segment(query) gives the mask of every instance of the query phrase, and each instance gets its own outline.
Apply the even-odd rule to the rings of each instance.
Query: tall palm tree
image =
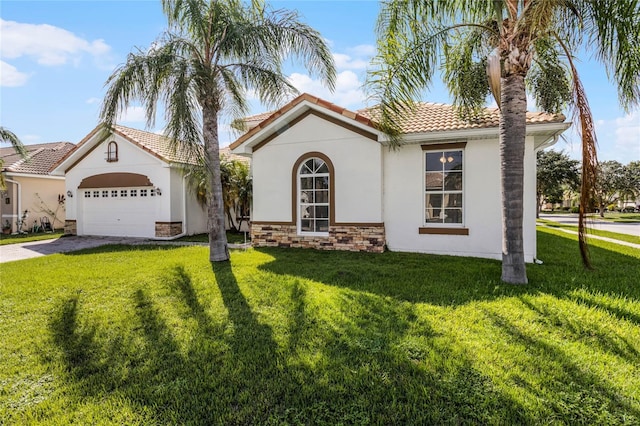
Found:
[[[14,149],[24,158],[26,157],[26,152],[23,145],[18,137],[10,130],[0,126],[0,143],[7,143],[11,144]],[[0,190],[6,189],[6,184],[3,173],[0,173]],[[4,161],[0,157],[0,172],[4,166]]]
[[[208,211],[210,227],[210,261],[224,261],[229,259],[224,223],[224,210],[220,176],[218,124],[222,114],[239,117],[249,112],[245,92],[250,89],[264,102],[271,105],[280,104],[296,93],[296,89],[288,82],[282,71],[281,64],[289,54],[301,59],[311,74],[321,77],[332,89],[335,81],[335,67],[329,50],[319,33],[299,20],[297,13],[283,10],[273,11],[260,0],[253,0],[250,4],[237,0],[162,0],[163,10],[168,19],[169,29],[148,50],[130,53],[125,64],[116,69],[107,82],[108,87],[101,111],[101,118],[109,127],[132,101],[142,102],[146,110],[148,127],[153,125],[158,103],[165,104],[166,135],[175,141],[179,140],[194,146],[201,146],[212,190]]]
[[[412,111],[416,100],[429,85],[434,72],[442,64],[444,68],[443,77],[461,114],[468,117],[479,112],[488,94],[493,93],[501,109],[500,137],[503,233],[502,281],[513,283],[527,283],[523,249],[523,195],[526,89],[530,89],[539,107],[546,112],[558,113],[567,104],[573,108],[582,138],[582,177],[580,219],[580,250],[586,267],[590,267],[585,237],[585,208],[591,197],[596,174],[596,136],[591,112],[575,64],[574,55],[585,49],[604,65],[611,79],[617,86],[621,105],[628,110],[637,105],[640,98],[640,17],[638,0],[388,0],[382,6],[378,21],[378,53],[367,83],[374,97],[380,102],[380,125],[391,137],[392,144],[400,143],[399,118]]]

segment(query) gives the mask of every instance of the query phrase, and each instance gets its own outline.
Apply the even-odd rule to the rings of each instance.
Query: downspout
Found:
[[[5,182],[13,183],[16,184],[17,188],[17,213],[16,218],[19,218],[22,211],[21,206],[21,184],[17,181],[5,178]],[[18,228],[17,232],[21,231]],[[13,223],[11,229],[13,230]]]
[[[183,231],[176,235],[168,237],[155,237],[154,240],[168,241],[177,239],[182,237],[186,235],[188,231],[187,224],[187,196],[186,198],[187,191],[186,178],[192,173],[190,172],[183,176],[183,201],[182,205],[183,209]]]

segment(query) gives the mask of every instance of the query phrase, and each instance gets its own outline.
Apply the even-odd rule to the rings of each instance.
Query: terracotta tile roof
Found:
[[[220,156],[221,158],[225,158],[229,160],[233,160],[242,162],[243,163],[248,164],[250,163],[250,159],[248,157],[244,156],[237,155],[232,153],[230,147],[226,147],[220,148],[219,153],[220,151]]]
[[[371,127],[375,127],[373,122],[367,117],[361,114],[354,112],[342,107],[314,96],[307,93],[304,93],[299,96],[275,112],[259,114],[251,117],[258,117],[266,115],[266,118],[248,131],[231,144],[229,148],[234,149],[248,139],[257,133],[277,119],[304,101],[321,106],[329,110]]]
[[[500,112],[499,108],[486,108],[481,116],[476,119],[469,121],[461,119],[452,105],[437,103],[422,102],[417,104],[415,112],[406,116],[400,124],[404,134],[421,133],[495,127],[499,127]],[[306,101],[318,105],[368,126],[376,129],[376,107],[366,108],[354,112],[306,93],[301,95],[277,111],[264,113],[248,117],[244,121],[253,123],[262,119],[258,124],[252,127],[229,146],[234,149],[300,103]],[[566,117],[562,114],[555,115],[539,112],[527,112],[527,124],[555,123],[564,122]]]
[[[480,117],[470,121],[461,119],[452,105],[437,103],[422,102],[417,104],[415,112],[406,115],[400,124],[404,134],[420,133],[481,128],[499,127],[500,111],[498,108],[486,108]],[[565,116],[561,114],[556,115],[539,112],[527,112],[527,124],[533,124],[563,122],[565,120]],[[375,120],[377,111],[376,107],[356,111],[360,114],[372,120]]]
[[[171,139],[163,135],[118,125],[114,125],[114,132],[136,144],[144,150],[168,162],[173,162],[187,164],[197,164],[197,159],[202,151],[201,145],[192,146],[179,142],[176,144],[172,144]]]
[[[9,172],[31,174],[48,175],[53,169],[56,164],[72,150],[76,147],[74,144],[69,142],[56,142],[50,143],[27,145],[24,146],[27,153],[26,159],[23,159],[12,147],[0,148],[0,157],[4,162],[4,170]]]

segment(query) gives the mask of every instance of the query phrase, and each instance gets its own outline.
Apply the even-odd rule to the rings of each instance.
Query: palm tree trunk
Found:
[[[502,248],[503,252],[502,261],[502,281],[514,284],[527,284],[527,280],[524,256],[523,225],[524,167],[525,139],[526,135],[526,95],[523,75],[513,74],[502,78],[501,83],[501,101],[500,142],[502,203]]]
[[[209,260],[212,262],[217,262],[230,260],[225,229],[225,217],[221,179],[217,114],[217,109],[213,106],[213,102],[204,102],[203,103],[203,136],[206,164],[209,169],[209,175],[211,179],[211,196],[208,206],[209,238],[210,251]]]

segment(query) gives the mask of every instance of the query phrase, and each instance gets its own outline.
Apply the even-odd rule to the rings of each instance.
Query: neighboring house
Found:
[[[8,221],[11,226],[11,232],[18,232],[17,222],[24,216],[24,212],[27,211],[25,222],[21,229],[25,231],[33,229],[34,221],[39,226],[43,217],[47,217],[54,228],[60,228],[64,226],[65,214],[65,201],[64,197],[65,189],[64,177],[51,175],[51,171],[56,163],[76,146],[70,142],[56,142],[30,145],[24,145],[27,154],[26,158],[22,158],[13,147],[0,148],[0,155],[4,163],[2,170],[6,183],[6,190],[1,191],[0,215],[3,227]]]
[[[402,122],[405,144],[396,150],[390,150],[372,118],[375,109],[353,112],[308,94],[303,94],[252,128],[231,145],[233,153],[251,157],[253,182],[252,239],[253,246],[307,247],[359,251],[382,252],[386,246],[390,250],[480,257],[500,259],[502,255],[500,160],[498,137],[499,110],[487,109],[481,119],[471,122],[460,120],[452,106],[421,102],[416,112]],[[535,217],[536,209],[536,150],[553,145],[561,133],[570,126],[561,114],[527,113],[524,189],[524,244],[526,261],[532,262],[536,255]]]
[[[194,192],[187,187],[181,166],[195,163],[195,157],[186,145],[173,146],[168,138],[157,134],[117,125],[108,133],[103,126],[98,126],[83,139],[56,167],[54,173],[66,176],[67,210],[65,228],[65,233],[79,235],[122,236],[161,239],[172,239],[180,236],[207,232],[207,220],[206,209],[197,202]]]

